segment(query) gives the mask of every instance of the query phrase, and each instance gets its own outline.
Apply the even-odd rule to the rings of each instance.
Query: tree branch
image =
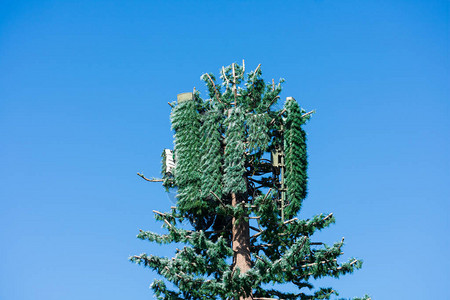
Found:
[[[227,77],[226,78],[225,70],[224,66],[222,66],[222,70],[221,71],[225,81],[226,81],[227,86],[228,88],[229,82],[229,81]]]
[[[138,172],[137,175],[147,181],[152,182],[162,182],[165,180],[157,178],[153,178],[149,179],[147,178],[142,174]]]
[[[273,246],[273,244],[263,244],[259,245],[253,245],[252,247],[256,248],[260,248],[269,247]]]
[[[269,189],[262,201],[262,202],[266,202],[265,201],[272,189],[273,188],[269,188]]]
[[[219,98],[218,95],[218,91],[214,82],[208,73],[205,73],[211,82],[213,86],[215,93],[216,98],[220,104],[221,103],[222,103]]]
[[[326,216],[326,217],[321,220],[324,221],[325,221],[333,216],[333,213],[330,213],[330,214]]]
[[[169,223],[165,218],[164,221],[168,226],[172,228],[174,226],[170,223]]]
[[[212,191],[209,192],[214,196],[215,196],[215,198],[219,201],[222,206],[226,208],[226,206],[218,196]]]
[[[298,220],[298,218],[295,218],[288,220],[282,223],[285,225],[287,224]]]
[[[261,66],[261,64],[258,64],[258,65],[254,72],[253,72],[256,76],[256,74],[258,70]]]
[[[261,232],[261,230],[257,228],[250,225],[249,224],[249,228],[250,228],[258,232]]]
[[[278,96],[275,96],[269,105],[268,104],[267,111],[269,111],[270,107],[273,105],[276,100],[277,99],[281,97],[277,95]]]
[[[286,112],[286,108],[283,108],[279,113],[278,115],[279,117],[285,113]],[[270,123],[269,124],[269,125],[273,125],[276,119],[275,117],[274,119],[272,119]]]
[[[308,116],[316,112],[316,110],[313,110],[309,112],[302,115],[301,117],[303,118]]]
[[[166,214],[164,213],[158,212],[160,211],[153,210],[153,212],[161,216],[166,217]]]
[[[350,264],[351,266],[357,262],[359,261],[356,259],[354,259]],[[344,267],[341,266],[336,269],[336,270],[340,270]]]

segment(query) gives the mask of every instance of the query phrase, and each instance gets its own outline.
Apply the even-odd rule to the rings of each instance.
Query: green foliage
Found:
[[[193,101],[186,101],[177,105],[172,112],[172,127],[175,132],[175,149],[176,167],[174,176],[178,189],[178,201],[177,205],[180,212],[190,220],[195,225],[204,223],[204,216],[208,214],[208,202],[204,201],[200,196],[201,180],[201,175],[199,162],[201,157],[200,146],[200,133],[201,123],[197,103]]]
[[[221,142],[222,144],[221,129],[223,118],[222,111],[216,106],[204,114],[204,121],[201,130],[202,134],[201,138],[202,142],[201,147],[201,159],[200,164],[202,172],[201,173],[201,194],[203,198],[211,198],[213,193],[220,198],[222,195],[222,172],[223,156]]]
[[[195,92],[193,100],[175,104],[171,116],[174,133],[176,167],[173,175],[164,177],[166,187],[178,186],[177,206],[167,213],[155,212],[155,218],[163,223],[166,235],[142,230],[137,238],[160,244],[178,243],[184,246],[171,258],[144,254],[132,256],[130,260],[153,270],[166,280],[155,279],[151,287],[158,299],[237,299],[248,296],[287,299],[328,299],[339,294],[331,288],[314,288],[310,280],[326,276],[339,277],[362,267],[362,260],[351,258],[345,262],[341,260],[343,240],[330,246],[313,240],[312,235],[336,222],[332,214],[320,214],[304,220],[295,219],[307,194],[307,173],[306,134],[302,127],[308,118],[301,115],[305,112],[292,97],[287,100],[283,110],[276,109],[283,80],[276,84],[263,82],[260,66],[246,75],[244,66],[234,64],[221,69],[222,84],[217,83],[214,74],[206,74],[201,77],[206,83],[210,99],[204,100]],[[231,228],[232,221],[249,223],[252,233],[249,242],[252,265],[244,274],[230,264],[233,257]],[[285,213],[286,220],[281,218],[280,205],[280,169],[267,160],[268,152],[279,148],[285,152],[285,182],[287,190]],[[266,288],[267,284],[278,284],[293,283],[299,290],[289,293]],[[183,229],[181,225],[186,218],[194,226],[193,230]],[[239,195],[240,203],[231,206],[232,193]],[[177,290],[168,289],[167,282],[174,284]]]
[[[244,128],[245,115],[240,107],[234,107],[229,109],[229,115],[225,122],[227,128],[225,142],[224,167],[224,176],[223,181],[224,189],[224,193],[242,193],[246,192],[246,184],[244,176],[245,170],[245,147],[244,142],[245,137],[244,133],[245,127]]]
[[[270,117],[264,113],[258,114],[250,114],[247,118],[248,134],[247,138],[248,142],[248,148],[250,152],[257,151],[264,151],[268,148],[270,140],[269,131],[269,127]]]
[[[371,300],[371,297],[369,295],[365,295],[365,296],[361,298],[357,297],[353,298],[353,300]]]
[[[291,218],[297,214],[301,207],[302,201],[306,198],[307,192],[307,163],[306,140],[306,136],[305,131],[300,127],[304,122],[302,115],[302,111],[297,103],[293,98],[289,98],[285,105],[286,113],[284,141],[286,172],[286,183],[288,204],[285,211],[286,218]]]

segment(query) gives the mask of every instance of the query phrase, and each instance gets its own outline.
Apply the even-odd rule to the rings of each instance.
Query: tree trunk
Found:
[[[246,273],[251,267],[250,246],[249,225],[249,221],[242,218],[240,219],[238,224],[236,224],[237,219],[233,218],[232,223],[232,248],[234,253],[233,260],[233,272],[236,268],[240,269],[241,274]],[[238,199],[235,193],[232,193],[232,206],[236,207],[238,203]],[[248,297],[240,297],[240,300],[249,300],[253,298],[249,294]]]

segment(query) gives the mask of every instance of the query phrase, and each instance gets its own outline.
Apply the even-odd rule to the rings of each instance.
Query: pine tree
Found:
[[[173,172],[167,173],[163,161],[163,180],[163,185],[167,188],[178,187],[177,205],[165,213],[154,211],[156,219],[163,222],[167,235],[144,231],[139,232],[138,238],[161,244],[180,243],[186,245],[181,249],[177,249],[173,259],[144,254],[132,256],[130,260],[154,270],[166,280],[155,279],[151,286],[158,299],[329,299],[338,293],[331,288],[314,289],[310,280],[327,276],[338,277],[361,268],[362,261],[354,258],[342,263],[338,262],[344,243],[343,239],[330,246],[312,240],[312,235],[335,222],[333,214],[321,214],[302,221],[296,217],[307,194],[307,166],[306,135],[303,127],[312,115],[301,108],[294,98],[289,97],[281,110],[275,108],[280,97],[282,80],[276,84],[263,82],[260,66],[245,76],[245,63],[221,68],[222,83],[218,84],[214,74],[204,74],[201,78],[205,81],[209,94],[209,99],[203,100],[198,92],[192,93],[191,97],[172,103],[171,121],[174,132],[174,158],[176,166]],[[289,293],[269,288],[267,284],[278,284],[293,283],[299,290]],[[167,282],[171,282],[176,288],[172,290],[167,287]],[[188,220],[193,229],[187,229],[184,220]]]

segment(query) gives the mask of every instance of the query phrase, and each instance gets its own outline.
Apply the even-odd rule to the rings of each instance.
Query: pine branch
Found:
[[[274,97],[272,101],[271,101],[267,107],[266,111],[268,112],[269,111],[271,106],[275,103],[276,100],[280,98],[280,96],[278,95]]]
[[[235,65],[233,62],[232,67],[233,84],[233,88],[232,88],[234,96],[234,105],[238,104],[237,103],[236,100],[237,102],[237,95],[236,78],[235,69]]]
[[[286,108],[282,109],[278,114],[278,117],[282,116],[286,111]],[[276,119],[277,118],[273,118],[269,124],[269,125],[273,125],[275,123]]]
[[[218,91],[214,82],[211,77],[208,73],[205,73],[205,74],[208,78],[213,86],[215,93],[216,98],[219,103],[223,103],[220,100],[218,95],[219,95]]]
[[[263,230],[251,236],[250,239],[253,239],[259,236],[265,232],[267,230]]]
[[[220,203],[224,208],[228,208],[227,207],[217,195],[212,191],[209,192],[220,202]]]
[[[325,264],[331,261],[337,262],[336,261],[338,260],[336,259],[331,259],[333,260],[329,260],[317,262],[301,265],[300,268],[306,268],[321,264]]]
[[[264,203],[270,193],[272,189],[273,188],[269,188],[269,189],[264,197],[262,201]]]
[[[153,178],[149,179],[147,178],[142,174],[138,172],[137,175],[143,179],[150,182],[161,182],[165,181],[163,179]]]
[[[258,70],[260,69],[261,65],[262,64],[258,64],[258,65],[254,72],[252,73],[256,75]]]
[[[282,223],[285,225],[293,222],[298,221],[298,218],[295,218],[288,220]]]
[[[261,230],[257,228],[250,225],[249,224],[249,228],[255,230],[253,231],[261,232]]]
[[[166,217],[166,214],[164,213],[158,212],[160,211],[152,210],[153,212],[161,216]]]
[[[255,245],[251,247],[258,248],[271,247],[274,245],[272,244],[261,244],[259,245]]]
[[[324,221],[325,221],[333,216],[333,213],[330,213],[330,214],[326,216],[326,217],[321,220]]]
[[[358,261],[359,260],[355,259],[349,264],[351,266],[357,263]],[[337,270],[342,270],[343,269],[342,265],[341,267],[338,267]]]
[[[316,110],[313,110],[309,112],[302,115],[301,117],[304,118],[316,112]]]
[[[167,219],[164,219],[164,221],[168,226],[172,228],[174,226],[168,222]]]
[[[226,82],[227,88],[229,84],[229,81],[225,73],[225,69],[223,65],[222,67],[222,70],[221,70],[223,78]]]

